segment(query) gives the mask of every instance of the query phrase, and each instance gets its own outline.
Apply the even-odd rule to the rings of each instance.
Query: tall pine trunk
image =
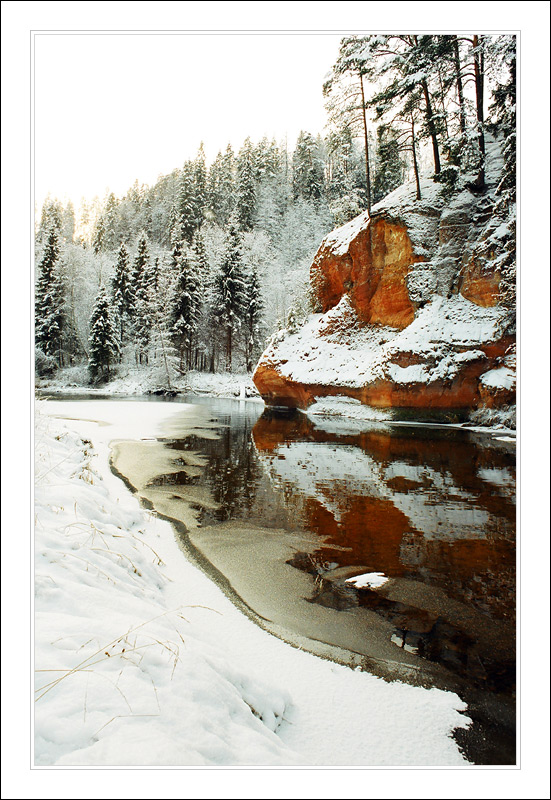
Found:
[[[421,84],[426,106],[427,125],[432,142],[435,174],[439,174],[441,170],[440,157],[439,150],[436,127],[434,119],[434,114],[432,108],[428,86],[426,79],[422,79]]]
[[[226,353],[226,371],[231,372],[232,366],[232,328],[230,324],[227,328]]]
[[[413,161],[414,171],[416,183],[416,199],[419,200],[421,199],[420,179],[416,151],[416,147],[415,130],[413,118],[411,122],[412,138],[412,145]]]
[[[454,59],[456,78],[456,83],[459,106],[459,118],[460,130],[462,134],[466,134],[466,121],[465,104],[462,79],[458,37],[454,35]]]
[[[362,117],[364,133],[365,156],[366,176],[367,198],[367,209],[370,214],[371,208],[371,189],[370,170],[367,126],[365,98],[363,82],[363,77],[360,71],[358,71],[361,89],[362,105]]]
[[[484,61],[483,38],[477,35],[473,35],[472,43],[473,47],[476,96],[476,105],[478,132],[479,162],[478,173],[475,185],[479,190],[485,189],[485,148],[484,125]]]

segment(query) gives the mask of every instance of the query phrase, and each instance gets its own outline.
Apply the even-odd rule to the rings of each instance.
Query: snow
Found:
[[[59,370],[54,378],[39,381],[37,388],[43,391],[49,391],[67,394],[81,394],[119,396],[138,396],[150,393],[160,388],[167,388],[165,383],[160,387],[155,370],[144,368],[119,367],[120,373],[107,383],[98,387],[88,386],[88,376],[86,367],[73,367]],[[231,398],[236,397],[243,399],[260,401],[260,397],[249,373],[208,373],[196,371],[190,371],[170,387],[181,394],[189,393]]]
[[[507,367],[503,366],[484,373],[481,377],[481,383],[486,387],[493,389],[501,389],[510,390],[514,388],[516,384],[516,376],[514,371]]]
[[[300,383],[358,388],[368,383],[388,379],[401,383],[417,382],[426,384],[439,380],[453,379],[462,362],[486,357],[480,349],[481,342],[490,342],[499,339],[504,310],[499,307],[482,308],[458,294],[447,298],[438,296],[417,311],[415,319],[403,330],[377,326],[360,326],[346,294],[337,305],[325,314],[311,314],[302,330],[271,343],[262,358],[265,363],[272,362],[285,377]],[[394,362],[400,353],[412,354],[418,363],[402,367]],[[341,322],[346,318],[346,329]]]
[[[365,573],[361,575],[349,578],[344,582],[353,584],[357,588],[362,588],[366,587],[371,588],[378,588],[384,585],[388,581],[388,577],[384,576],[384,574],[380,572],[372,572],[370,573]]]
[[[321,247],[329,248],[335,255],[345,255],[350,244],[369,221],[369,212],[365,211],[349,222],[331,232],[323,240]]]
[[[175,413],[194,423],[194,408],[186,404],[93,401],[73,402],[39,401],[36,420],[35,664],[37,693],[35,707],[35,764],[62,766],[263,766],[462,765],[466,763],[450,733],[455,728],[469,725],[464,704],[452,693],[386,681],[305,653],[266,633],[238,611],[210,580],[184,558],[169,524],[144,510],[109,468],[109,444],[113,439],[154,437]]]

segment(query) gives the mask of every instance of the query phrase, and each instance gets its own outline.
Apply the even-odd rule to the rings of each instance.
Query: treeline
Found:
[[[266,138],[255,146],[248,138],[236,155],[229,145],[207,168],[203,147],[191,161],[150,187],[135,184],[121,199],[110,193],[103,203],[82,207],[79,213],[49,198],[43,206],[36,238],[37,265],[36,312],[37,369],[40,375],[88,358],[93,379],[111,375],[116,364],[157,365],[166,375],[169,371],[252,369],[268,335],[292,317],[308,312],[308,272],[313,255],[326,232],[359,214],[366,204],[361,150],[346,127],[324,139],[301,132],[293,154]]]
[[[415,177],[420,200],[420,164],[430,161],[434,180],[444,183],[450,194],[466,186],[475,192],[485,192],[486,142],[488,132],[499,139],[505,158],[495,206],[511,230],[501,265],[506,301],[514,308],[515,264],[515,36],[375,35],[346,37],[323,88],[331,127],[325,139],[302,131],[291,154],[286,145],[265,139],[254,145],[248,137],[236,154],[229,144],[208,167],[202,145],[196,156],[149,187],[135,183],[121,199],[111,193],[101,202],[83,203],[79,212],[49,197],[43,206],[36,234],[36,335],[38,375],[78,362],[88,362],[92,379],[107,377],[119,363],[154,366],[167,376],[191,370],[251,370],[269,334],[309,311],[308,269],[323,235],[375,204],[410,176]],[[491,98],[487,118],[485,96]]]

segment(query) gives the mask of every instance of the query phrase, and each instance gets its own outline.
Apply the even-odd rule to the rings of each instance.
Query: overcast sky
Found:
[[[255,143],[265,135],[280,141],[286,138],[291,149],[301,129],[321,134],[326,121],[322,92],[323,78],[336,60],[341,36],[333,34],[204,34],[145,35],[97,34],[42,34],[35,36],[35,181],[36,201],[39,208],[47,193],[79,204],[82,197],[104,196],[107,187],[120,196],[136,180],[150,184],[194,156],[203,140],[208,163],[230,142],[237,150],[248,134]]]

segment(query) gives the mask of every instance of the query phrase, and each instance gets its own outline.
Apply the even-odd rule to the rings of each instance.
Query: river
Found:
[[[173,522],[186,555],[207,572],[235,603],[257,623],[294,645],[386,678],[454,690],[467,701],[474,724],[468,734],[458,731],[459,742],[477,763],[508,764],[515,762],[515,445],[492,436],[450,426],[384,423],[364,424],[362,428],[334,419],[311,419],[299,412],[278,414],[257,403],[190,397],[181,400],[194,405],[194,414],[172,415],[157,437],[112,443],[112,467],[147,505]]]

